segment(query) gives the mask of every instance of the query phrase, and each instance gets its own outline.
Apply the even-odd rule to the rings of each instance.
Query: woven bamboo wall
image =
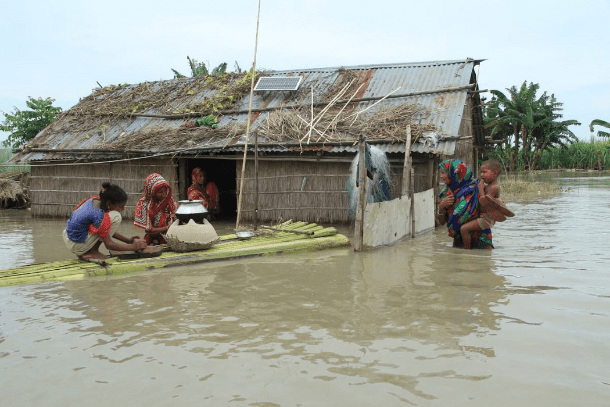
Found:
[[[295,220],[320,223],[349,223],[348,212],[348,195],[346,186],[349,175],[350,162],[309,162],[287,161],[260,161],[259,166],[259,194],[258,219],[263,222],[275,222],[280,219],[285,220],[291,219]],[[254,163],[249,161],[246,165],[241,210],[241,219],[248,221],[253,221],[255,192]],[[242,162],[237,165],[237,176],[239,180],[241,173]]]
[[[432,187],[431,182],[435,182],[429,178],[433,175],[429,173],[430,167],[428,162],[417,161],[412,163],[414,170],[414,193],[422,192],[431,188]],[[393,189],[392,194],[393,198],[400,196],[402,183],[403,171],[403,165],[391,165],[392,180],[391,180]],[[430,160],[434,160],[432,157]]]
[[[47,164],[37,165],[31,164],[31,174],[30,195],[32,216],[39,217],[70,217],[75,205],[85,198],[99,193],[102,183],[107,181],[118,185],[123,188],[128,195],[128,202],[122,214],[124,219],[133,219],[135,204],[142,195],[145,180],[148,175],[155,172],[161,174],[172,187],[174,198],[178,199],[177,167],[171,159],[147,159],[103,164],[53,165]]]
[[[350,162],[335,162],[261,161],[259,165],[259,193],[258,220],[264,222],[273,222],[290,219],[318,223],[349,223],[349,198],[346,187],[350,172]],[[253,220],[255,192],[254,163],[249,161],[246,165],[241,219],[248,222]],[[429,189],[428,162],[415,162],[414,166],[415,170],[415,193]],[[402,166],[391,165],[392,198],[399,196],[402,177]],[[241,177],[241,161],[237,167],[237,178]]]

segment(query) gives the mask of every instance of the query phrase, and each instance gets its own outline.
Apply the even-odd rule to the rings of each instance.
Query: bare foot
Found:
[[[96,252],[89,252],[84,254],[80,256],[78,256],[79,259],[84,260],[94,259],[97,260],[104,260],[108,258],[109,257],[103,254],[98,251],[94,251]]]

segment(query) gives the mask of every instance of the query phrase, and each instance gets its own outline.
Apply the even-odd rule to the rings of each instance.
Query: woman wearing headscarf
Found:
[[[438,219],[441,224],[447,223],[448,233],[454,240],[453,247],[463,247],[462,237],[460,231],[462,225],[474,219],[479,217],[478,181],[474,179],[472,171],[459,159],[450,159],[442,162],[439,166],[441,170],[440,174],[442,181],[446,184],[439,196],[440,200],[439,205],[439,215]],[[493,249],[491,229],[484,229],[473,234],[472,239],[472,248]]]
[[[143,189],[143,195],[137,203],[135,208],[134,223],[135,227],[145,230],[145,239],[148,244],[164,244],[166,242],[162,235],[167,232],[172,223],[177,219],[175,213],[177,206],[172,194],[171,188],[168,182],[158,173],[153,173],[146,178],[145,185]]]
[[[206,173],[200,168],[198,167],[192,170],[192,183],[187,192],[187,198],[190,200],[202,200],[205,208],[212,214],[218,213],[220,211],[219,206],[219,201],[218,188],[214,182],[207,182]]]

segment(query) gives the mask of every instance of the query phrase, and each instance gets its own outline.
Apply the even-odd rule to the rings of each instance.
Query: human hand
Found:
[[[146,240],[142,239],[137,239],[136,241],[132,243],[134,250],[141,250],[146,248],[147,246]]]
[[[141,237],[137,235],[133,236],[131,238],[131,243],[133,243],[138,240],[142,238]]]
[[[454,204],[455,200],[455,198],[451,192],[449,190],[448,195],[445,199],[444,199],[440,201],[439,206],[441,209],[445,209],[450,206]]]

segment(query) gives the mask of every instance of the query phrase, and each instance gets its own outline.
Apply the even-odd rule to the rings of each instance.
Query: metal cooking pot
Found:
[[[179,205],[175,213],[180,225],[186,224],[192,219],[195,223],[204,224],[203,219],[210,219],[210,214],[207,209],[203,205],[203,200],[180,200]]]

